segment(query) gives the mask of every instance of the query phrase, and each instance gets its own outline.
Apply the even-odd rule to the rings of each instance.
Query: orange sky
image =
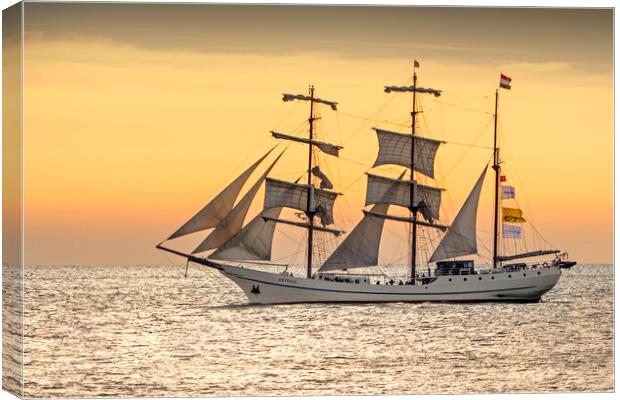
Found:
[[[449,142],[439,152],[437,185],[447,188],[441,222],[450,223],[490,155],[490,150],[460,144],[492,145],[492,123],[493,92],[501,70],[513,78],[513,90],[500,92],[500,130],[506,174],[517,190],[519,204],[546,239],[581,262],[611,263],[613,214],[613,135],[612,14],[610,10],[511,10],[459,9],[332,7],[245,7],[122,5],[63,5],[27,3],[25,11],[24,130],[24,177],[26,264],[152,264],[169,262],[153,248],[276,141],[267,132],[272,129],[302,135],[308,105],[281,102],[282,92],[305,93],[312,82],[317,88],[317,96],[340,102],[338,113],[321,107],[320,138],[345,145],[341,160],[323,158],[339,191],[349,188],[336,211],[336,222],[346,231],[360,218],[366,180],[360,177],[374,161],[377,145],[371,125],[406,131],[411,97],[382,93],[385,84],[404,84],[410,78],[412,57],[421,61],[420,84],[445,90],[441,98],[424,97],[423,134]],[[296,179],[306,168],[304,146],[293,145],[271,175],[284,179]],[[486,181],[479,220],[481,255],[488,257],[491,179]],[[387,226],[384,262],[396,262],[402,228]],[[276,236],[277,259],[299,250],[294,231],[284,230]],[[250,211],[254,216],[262,204],[262,191]],[[403,168],[383,168],[376,171],[394,175]],[[179,243],[187,249],[201,237]]]

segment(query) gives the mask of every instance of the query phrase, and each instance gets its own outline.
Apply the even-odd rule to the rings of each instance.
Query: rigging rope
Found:
[[[375,118],[363,116],[340,111],[340,113],[347,116],[354,118],[370,121],[368,122],[379,122],[397,126],[406,127],[410,127],[410,124],[407,124],[399,123],[384,119],[377,119]]]
[[[535,233],[539,235],[540,239],[546,244],[552,248],[556,247],[543,236],[538,230],[535,225],[534,220],[533,214],[531,212],[532,209],[525,193],[525,185],[518,172],[517,163],[515,162],[510,162],[511,169],[514,171],[519,185],[524,190],[520,190],[521,193],[528,211],[528,219],[529,224]],[[513,154],[511,150],[510,146],[506,145],[505,148],[507,149],[508,159],[513,160],[514,158]],[[498,123],[503,133],[503,127],[500,120]],[[515,197],[515,202],[519,205],[518,201]],[[505,137],[502,137],[504,140],[505,142]]]
[[[443,102],[445,101],[434,100],[436,103],[462,109],[469,111],[485,114],[489,115],[493,115],[493,113],[487,111],[475,109],[467,107],[461,106],[451,103]],[[430,111],[434,109],[432,109],[427,110]]]

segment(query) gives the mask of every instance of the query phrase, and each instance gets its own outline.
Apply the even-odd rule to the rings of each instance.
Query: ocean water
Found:
[[[215,271],[191,266],[188,278],[183,278],[183,266],[89,267],[32,267],[26,268],[24,362],[25,396],[30,397],[316,395],[327,394],[405,394],[521,392],[613,391],[613,267],[608,265],[580,265],[564,273],[558,285],[536,304],[490,303],[458,304],[420,303],[248,306],[241,291]]]

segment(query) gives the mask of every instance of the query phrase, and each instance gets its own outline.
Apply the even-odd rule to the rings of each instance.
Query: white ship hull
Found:
[[[396,285],[336,282],[295,277],[288,275],[260,271],[236,266],[216,264],[212,266],[242,289],[251,304],[273,304],[327,302],[417,302],[438,301],[455,302],[494,301],[537,301],[557,284],[562,271],[556,266],[510,272],[468,275],[439,276],[434,282],[428,284],[406,285]]]

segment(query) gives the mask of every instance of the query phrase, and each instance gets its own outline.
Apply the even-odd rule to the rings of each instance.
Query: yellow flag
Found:
[[[526,220],[523,216],[522,210],[513,208],[502,207],[502,213],[503,221],[509,223],[522,223],[526,222]]]

